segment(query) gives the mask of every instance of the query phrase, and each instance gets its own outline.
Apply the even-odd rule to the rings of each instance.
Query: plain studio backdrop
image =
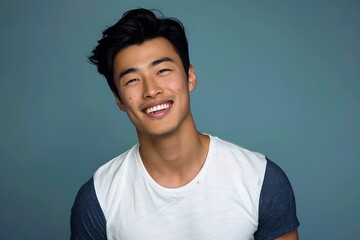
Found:
[[[155,8],[163,11],[164,15],[179,18],[185,25],[189,40],[191,61],[195,68],[199,84],[191,96],[192,110],[199,130],[225,139],[252,150],[263,153],[282,167],[292,183],[296,197],[298,216],[301,223],[299,232],[302,239],[359,239],[360,231],[359,209],[360,189],[359,139],[360,129],[360,5],[358,1],[192,1],[188,0],[178,1],[106,1],[84,0],[73,1],[17,0],[2,0],[0,4],[1,49],[0,64],[0,153],[1,163],[0,186],[1,197],[0,218],[0,239],[12,240],[25,239],[68,239],[70,232],[69,222],[70,210],[79,187],[88,180],[99,166],[131,147],[137,140],[135,132],[126,115],[118,109],[105,80],[87,60],[103,29],[111,25],[127,10],[137,7]]]

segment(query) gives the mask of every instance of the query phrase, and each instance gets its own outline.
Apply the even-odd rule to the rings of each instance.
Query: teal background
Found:
[[[0,239],[68,239],[70,210],[77,191],[99,166],[132,146],[136,141],[135,131],[125,115],[119,111],[105,81],[85,59],[100,37],[101,31],[115,22],[125,10],[136,7],[158,8],[167,16],[179,18],[186,26],[190,47],[191,60],[196,70],[199,83],[192,95],[192,109],[199,130],[234,142],[247,148],[264,153],[284,169],[292,183],[297,199],[298,216],[301,223],[299,230],[302,239],[359,239],[360,231],[359,145],[360,99],[360,5],[358,1],[186,1],[96,1],[92,0],[62,1],[35,0],[31,1],[3,0],[0,4],[0,110],[0,155],[1,163],[0,186],[1,197],[0,212]]]

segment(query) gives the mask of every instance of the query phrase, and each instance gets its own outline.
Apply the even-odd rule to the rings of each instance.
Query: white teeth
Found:
[[[168,103],[164,103],[166,104],[162,104],[154,106],[150,108],[146,109],[146,113],[148,114],[153,113],[157,111],[164,110],[170,107],[170,104]]]

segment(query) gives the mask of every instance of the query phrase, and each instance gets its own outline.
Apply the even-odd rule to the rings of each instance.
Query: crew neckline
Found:
[[[136,154],[136,161],[139,168],[146,182],[156,189],[169,194],[174,194],[184,192],[190,190],[193,186],[197,185],[201,182],[201,178],[206,170],[211,161],[211,156],[213,156],[212,151],[213,153],[214,137],[208,134],[204,134],[206,135],[210,138],[208,151],[207,154],[205,161],[202,167],[196,176],[188,183],[182,186],[174,188],[165,187],[157,183],[151,176],[145,167],[141,158],[139,151],[140,144],[138,143],[135,150]]]

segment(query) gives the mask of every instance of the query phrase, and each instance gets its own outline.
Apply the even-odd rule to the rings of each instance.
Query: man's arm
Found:
[[[268,240],[273,239],[290,240],[294,240],[298,239],[297,228],[299,224],[296,214],[296,210],[295,199],[291,185],[287,177],[280,167],[271,161],[267,159],[267,164],[264,179],[260,196],[259,209],[259,217],[258,228],[254,235],[256,240]]]
[[[71,212],[71,240],[87,240],[91,239],[98,240],[106,240],[106,221],[96,195],[94,186],[93,179],[91,179],[83,185],[79,191],[77,195],[73,206]]]
[[[299,239],[298,235],[298,231],[296,230],[294,230],[290,232],[275,239],[276,240],[297,240]]]

